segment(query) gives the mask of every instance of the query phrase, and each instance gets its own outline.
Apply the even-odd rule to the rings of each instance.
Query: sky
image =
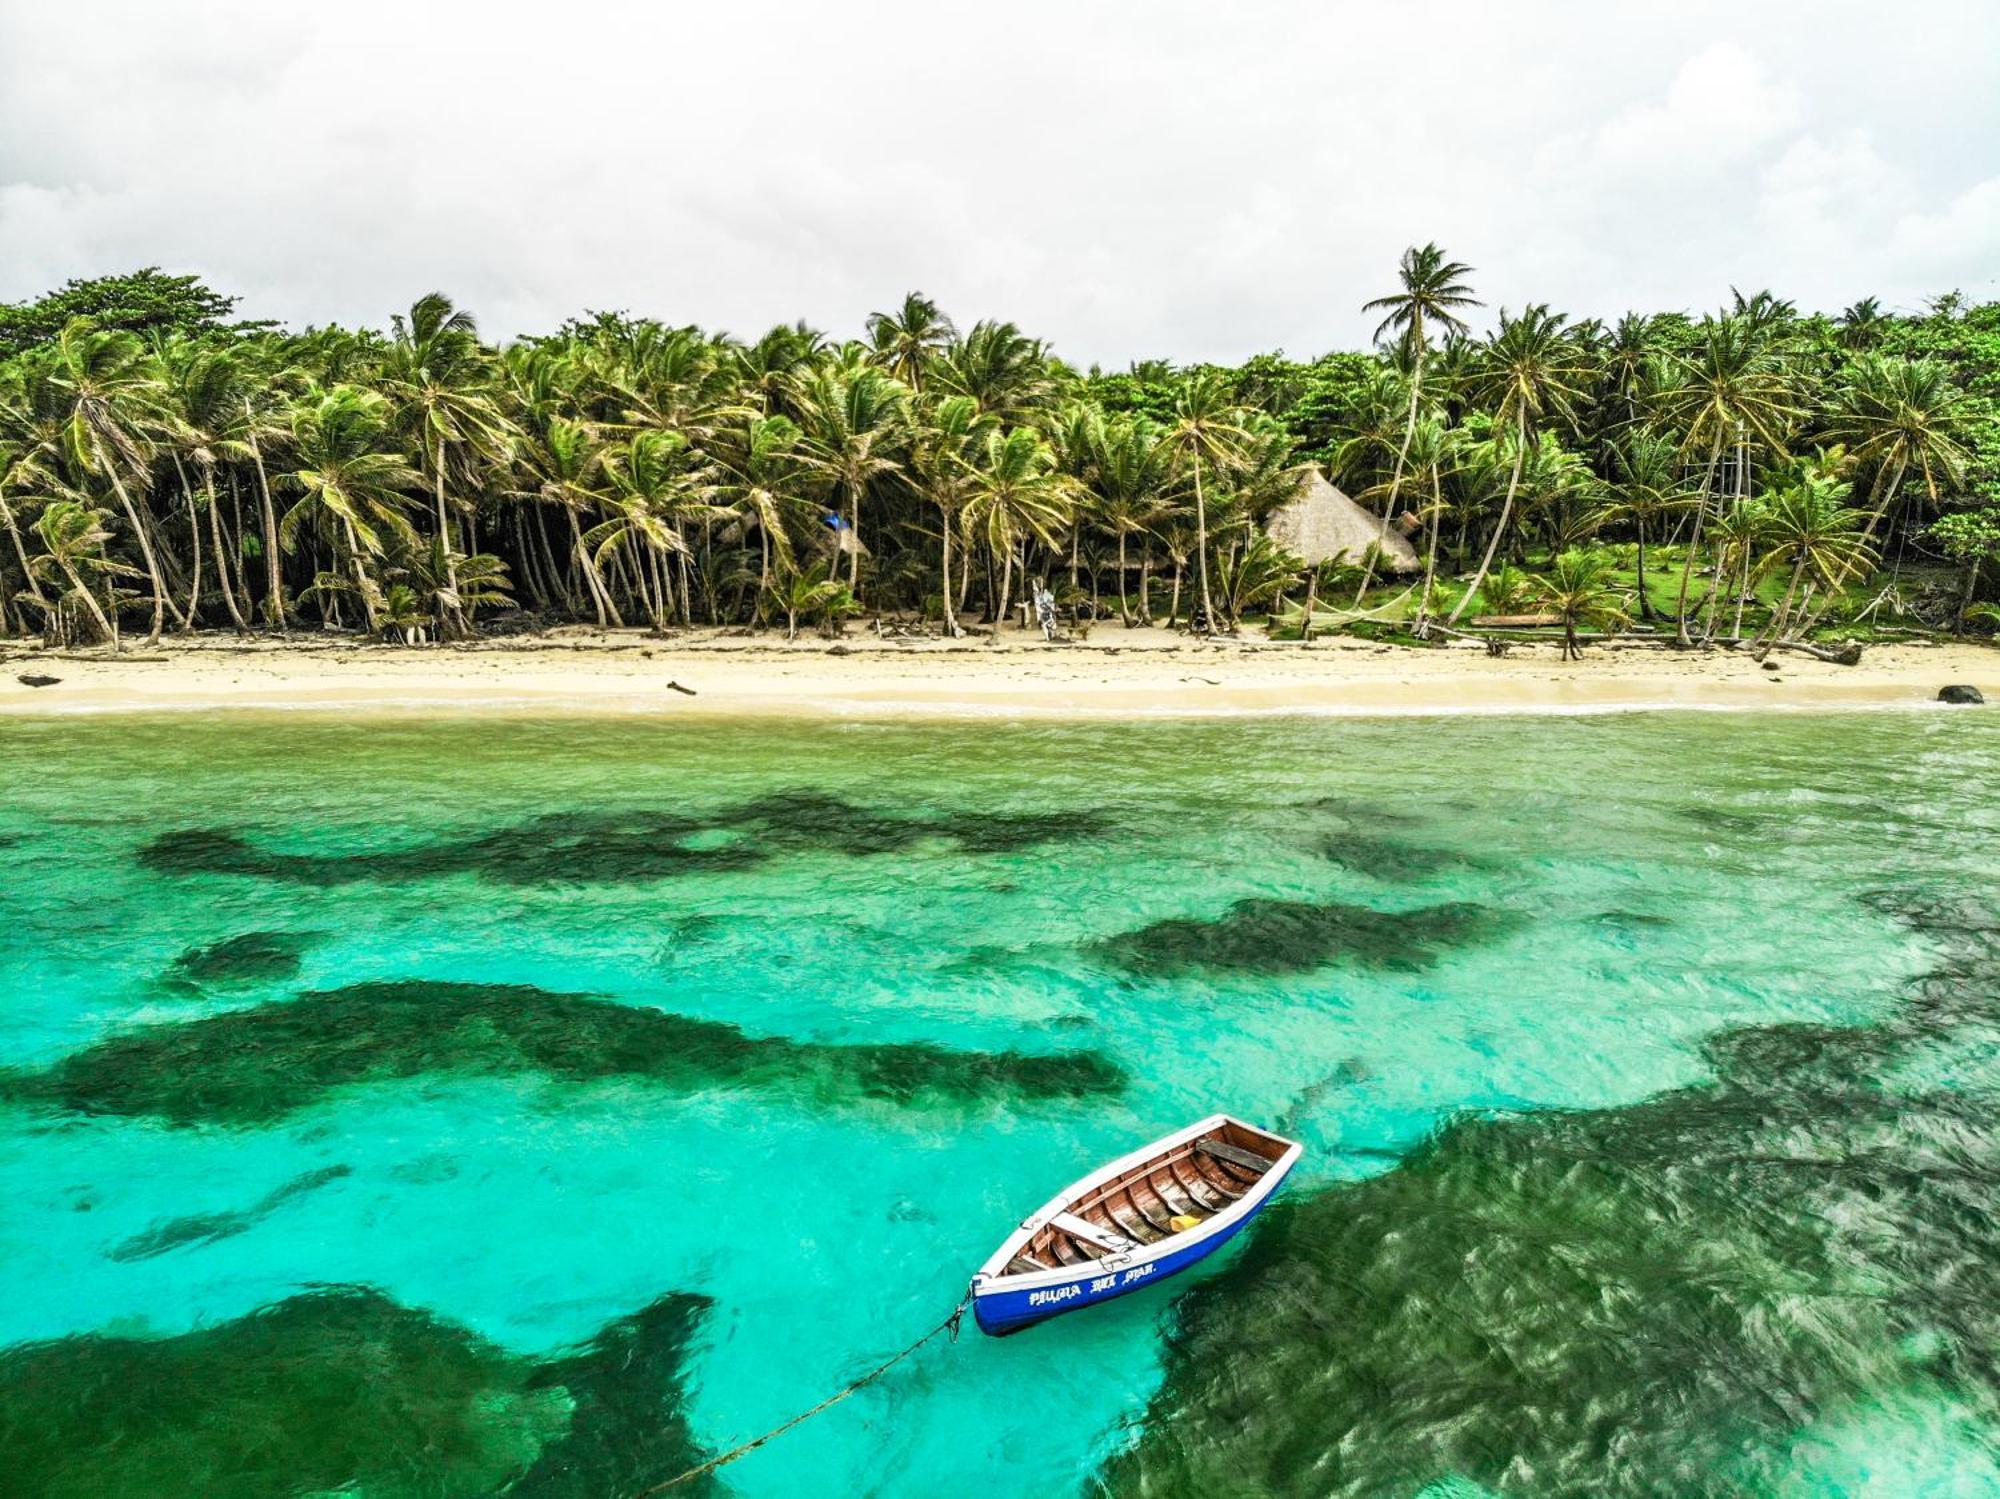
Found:
[[[2000,5],[1989,0],[1396,3],[1136,3],[585,0],[0,0],[0,301],[148,263],[199,274],[259,318],[375,325],[434,288],[472,310],[489,338],[547,331],[584,309],[616,309],[748,335],[800,318],[841,337],[915,288],[958,319],[1011,318],[1080,366],[1365,347],[1373,327],[1360,304],[1391,289],[1402,249],[1431,239],[1468,264],[1487,312],[1543,300],[1576,316],[1712,307],[1760,286],[1828,312],[1871,294],[1902,310],[1948,288],[2000,300]]]

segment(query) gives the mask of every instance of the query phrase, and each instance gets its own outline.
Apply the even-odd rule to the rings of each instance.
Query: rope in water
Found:
[[[956,1341],[959,1325],[973,1297],[969,1291],[947,1318],[900,1352],[812,1407],[759,1436],[699,1465],[638,1493],[631,1499],[646,1499],[718,1469],[742,1457],[867,1386],[942,1334],[947,1333]]]

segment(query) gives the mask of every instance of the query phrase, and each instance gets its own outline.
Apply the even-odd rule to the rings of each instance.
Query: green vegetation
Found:
[[[1304,363],[1264,354],[1233,368],[1142,362],[1125,373],[1078,372],[1009,322],[960,328],[915,293],[846,343],[794,324],[749,341],[605,312],[498,349],[443,295],[424,296],[385,333],[328,328],[295,335],[229,322],[234,303],[192,279],[149,271],[71,286],[0,314],[0,631],[117,645],[125,628],[356,629],[402,644],[472,637],[497,610],[517,613],[511,625],[838,627],[853,613],[903,614],[955,635],[969,613],[993,623],[1040,577],[1075,614],[1224,631],[1268,610],[1280,635],[1371,623],[1419,642],[1487,607],[1496,570],[1535,580],[1517,603],[1563,620],[1566,654],[1597,628],[1672,628],[1676,643],[1777,642],[1889,623],[1986,629],[2000,543],[2000,308],[1943,296],[1922,314],[1892,317],[1867,300],[1830,319],[1760,292],[1706,317],[1629,314],[1610,327],[1531,304],[1475,336],[1474,272],[1430,244],[1406,253],[1371,355],[1338,352]],[[1260,530],[1315,463],[1413,539],[1422,581],[1384,585],[1373,553],[1308,568]]]
[[[577,1353],[544,1361],[519,1358],[466,1330],[366,1290],[332,1289],[301,1295],[229,1322],[162,1339],[90,1335],[19,1346],[0,1354],[0,1449],[8,1454],[8,1493],[21,1499],[155,1499],[168,1494],[200,1494],[209,1499],[257,1499],[280,1494],[366,1494],[377,1499],[469,1499],[497,1493],[547,1499],[639,1493],[703,1461],[686,1419],[681,1370],[708,1301],[696,1295],[672,1294],[607,1327]],[[712,1496],[719,1487],[705,1476],[676,1492]]]
[[[58,1060],[45,1072],[0,1074],[0,1094],[92,1114],[157,1117],[175,1125],[259,1125],[283,1118],[341,1087],[427,1075],[528,1076],[572,1083],[624,1077],[680,1093],[715,1087],[759,1088],[838,1105],[873,1099],[911,1107],[1084,1097],[1118,1092],[1125,1076],[1110,1060],[1088,1051],[1043,1055],[959,1051],[921,1043],[840,1045],[751,1036],[729,1024],[525,986],[408,981],[364,984],[118,1034]]]

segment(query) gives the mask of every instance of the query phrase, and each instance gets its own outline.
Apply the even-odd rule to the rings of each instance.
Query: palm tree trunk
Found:
[[[1676,611],[1676,643],[1685,648],[1692,644],[1687,632],[1687,595],[1695,559],[1698,554],[1722,445],[1721,434],[1718,430],[1712,443],[1710,457],[1705,475],[1677,594]]]
[[[186,614],[180,625],[180,632],[186,634],[193,630],[200,602],[202,552],[200,519],[196,512],[194,496],[178,451],[174,452],[171,457],[188,511],[192,554],[192,570]]]
[[[1636,519],[1637,540],[1636,577],[1640,617],[1643,622],[1652,623],[1654,614],[1647,591],[1645,567],[1645,548],[1646,544],[1645,523],[1643,517]]]
[[[374,635],[378,631],[377,617],[374,605],[372,587],[365,570],[359,541],[351,523],[343,521],[343,528],[346,535],[350,565],[355,579],[357,593],[362,605],[367,633]]]
[[[1204,617],[1203,633],[1213,633],[1216,626],[1210,588],[1208,565],[1208,544],[1199,452],[1194,453],[1194,473],[1197,508],[1197,558]]]
[[[75,593],[81,596],[104,638],[108,640],[114,653],[119,653],[122,648],[116,623],[99,604],[94,594],[85,584],[66,557],[58,553],[55,559]]]
[[[858,530],[859,491],[851,482],[849,488],[849,514],[848,535],[851,545],[848,555],[849,565],[848,587],[858,600],[858,578],[860,551],[860,540]]]
[[[1427,542],[1425,573],[1415,633],[1419,638],[1427,638],[1430,622],[1430,607],[1433,594],[1438,550],[1441,530],[1442,501],[1441,496],[1441,469],[1435,465],[1432,469],[1432,511]]]
[[[1525,411],[1517,412],[1516,454],[1502,510],[1472,583],[1447,620],[1447,625],[1455,625],[1471,601],[1479,592],[1510,518],[1525,457],[1526,437]]]
[[[462,631],[458,621],[461,611],[456,601],[458,588],[446,498],[445,446],[441,435],[437,440],[435,451],[435,480],[434,493],[436,532],[443,555],[446,588],[453,602],[448,606],[442,598],[438,602],[437,616],[440,638]]]
[[[1174,628],[1177,618],[1182,585],[1183,562],[1176,557],[1172,576],[1169,611],[1166,627],[1170,629]]]
[[[953,517],[948,508],[941,506],[941,601],[944,631],[949,637],[958,638],[963,633],[957,621],[953,598],[952,541]]]
[[[1307,569],[1307,588],[1301,616],[1301,644],[1310,644],[1313,632],[1313,617],[1316,607],[1316,594],[1319,569],[1316,565],[1309,565]]]
[[[996,605],[992,642],[997,644],[1005,626],[1013,573],[1014,551],[1011,542],[1005,549]]]
[[[164,627],[163,611],[169,602],[165,585],[147,531],[115,466],[108,461],[100,438],[93,430],[92,437],[93,450],[99,464],[108,474],[128,522],[132,527],[139,546],[153,592],[153,610],[146,645],[157,644]]]
[[[42,592],[25,550],[25,546],[12,511],[3,497],[0,497],[0,522],[4,524],[25,578],[30,596],[46,611],[49,607],[49,602]]]
[[[1152,624],[1150,587],[1152,564],[1152,536],[1148,532],[1142,547],[1140,568],[1138,622],[1143,625]]]
[[[286,633],[286,615],[283,596],[278,527],[267,475],[254,429],[254,415],[248,397],[244,402],[249,443],[259,481],[267,572],[267,594],[264,604],[267,622],[282,633]]]
[[[216,569],[219,586],[236,633],[240,636],[249,634],[247,625],[232,588],[225,553],[222,525],[213,484],[212,468],[204,467],[204,481],[216,561]]]
[[[1118,532],[1118,587],[1121,624],[1128,629],[1133,625],[1127,601],[1126,583],[1127,561],[1127,532],[1121,528]]]

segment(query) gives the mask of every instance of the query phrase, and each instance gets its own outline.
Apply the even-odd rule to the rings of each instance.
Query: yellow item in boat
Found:
[[[1188,1231],[1200,1225],[1202,1220],[1192,1215],[1183,1214],[1170,1217],[1169,1225],[1172,1230],[1177,1233]]]

